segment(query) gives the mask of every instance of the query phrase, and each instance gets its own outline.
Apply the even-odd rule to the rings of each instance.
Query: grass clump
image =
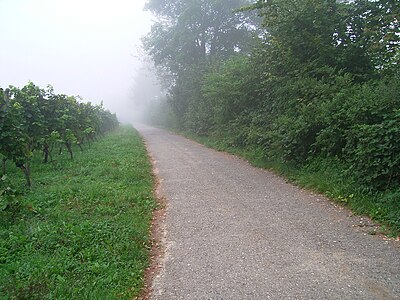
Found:
[[[0,211],[0,299],[130,299],[139,293],[143,284],[143,273],[148,264],[149,228],[153,210],[156,204],[152,195],[153,183],[151,168],[145,148],[137,132],[132,127],[122,127],[93,144],[91,148],[77,155],[74,160],[70,160],[66,154],[56,157],[56,161],[46,165],[41,163],[39,158],[33,158],[32,166],[34,177],[33,186],[30,191],[19,188],[24,183],[18,170],[9,165],[7,177],[3,177]]]

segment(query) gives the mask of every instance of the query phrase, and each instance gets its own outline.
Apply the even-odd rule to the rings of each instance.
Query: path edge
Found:
[[[153,290],[153,284],[156,277],[159,276],[163,268],[166,254],[166,227],[167,199],[161,189],[161,180],[159,176],[159,172],[156,166],[156,161],[151,153],[149,146],[144,138],[139,132],[148,154],[149,160],[152,166],[152,175],[154,184],[153,193],[157,206],[152,215],[152,219],[150,227],[150,247],[148,252],[149,256],[149,266],[144,272],[144,282],[141,293],[133,300],[150,300]]]

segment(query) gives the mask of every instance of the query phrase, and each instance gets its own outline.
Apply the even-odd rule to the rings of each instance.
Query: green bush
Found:
[[[361,182],[375,187],[379,189],[386,189],[400,186],[400,110],[396,110],[392,115],[387,116],[383,122],[376,124],[363,124],[353,126],[349,132],[349,141],[346,149],[348,160],[351,164],[352,170],[358,174]]]

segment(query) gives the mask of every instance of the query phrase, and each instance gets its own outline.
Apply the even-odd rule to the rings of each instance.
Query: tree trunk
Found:
[[[25,176],[26,180],[26,184],[28,188],[31,188],[31,184],[30,169],[30,162],[26,162],[21,168]]]
[[[52,154],[55,147],[54,143],[53,142],[49,148],[49,154],[50,162],[53,162],[53,158]]]
[[[45,145],[43,150],[44,154],[44,163],[48,163],[49,153],[49,146],[47,145]]]
[[[73,159],[73,155],[72,146],[70,142],[67,142],[66,145],[68,151],[70,155],[70,158]]]
[[[207,53],[206,46],[206,41],[205,36],[206,34],[203,30],[203,32],[200,39],[201,58],[202,56],[203,60],[206,56],[206,51]]]

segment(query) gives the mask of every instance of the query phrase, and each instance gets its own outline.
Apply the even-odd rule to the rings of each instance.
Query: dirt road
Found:
[[[147,142],[161,181],[161,189],[168,201],[167,213],[165,222],[166,236],[166,252],[161,272],[154,281],[151,299],[371,299],[400,299],[400,250],[398,242],[386,241],[380,237],[367,234],[368,228],[359,227],[360,217],[355,217],[347,210],[336,207],[322,197],[293,186],[272,173],[251,166],[246,162],[233,156],[211,150],[179,136],[146,126],[136,126]]]

